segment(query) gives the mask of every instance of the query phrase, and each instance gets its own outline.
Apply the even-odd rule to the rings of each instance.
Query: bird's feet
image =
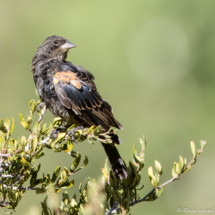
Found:
[[[50,135],[50,139],[53,139],[54,142],[57,138],[59,133],[66,132],[66,131],[68,128],[68,126],[59,126],[58,128],[52,131]]]
[[[82,130],[85,128],[82,126],[78,126],[74,128],[69,131],[67,135],[71,137],[72,141],[76,143],[76,141],[75,141],[78,136],[74,133],[78,130]]]

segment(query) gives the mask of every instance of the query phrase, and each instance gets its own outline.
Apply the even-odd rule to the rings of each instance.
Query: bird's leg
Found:
[[[42,109],[40,117],[38,121],[40,123],[42,120],[46,110],[46,106],[45,103],[41,103],[37,106],[36,110],[39,112],[42,108],[43,110]]]
[[[85,128],[82,126],[78,126],[74,128],[69,131],[67,135],[70,136],[71,136],[72,141],[75,142],[76,142],[75,139],[76,137],[77,139],[77,135],[74,133],[78,130],[82,130]]]

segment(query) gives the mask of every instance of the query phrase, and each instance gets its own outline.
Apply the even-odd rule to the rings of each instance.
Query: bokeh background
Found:
[[[30,1],[26,0],[12,1],[6,1],[0,0],[0,115],[1,119],[14,117],[15,121],[14,138],[27,134],[20,124],[19,113],[27,117],[29,100],[33,98],[37,100],[30,64],[37,48],[48,36],[55,35],[63,36],[78,46],[69,52],[68,60],[89,70],[95,77],[98,90],[103,97],[113,106],[115,116],[122,124],[125,130],[118,132],[123,142],[119,149],[122,156],[126,161],[132,159],[132,147],[134,143],[139,150],[139,138],[144,134],[147,140],[146,157],[145,155],[146,166],[142,174],[142,183],[146,186],[140,193],[143,198],[152,188],[147,175],[147,168],[154,165],[154,159],[158,160],[163,165],[164,171],[160,182],[165,182],[171,178],[171,171],[174,161],[178,161],[179,154],[190,160],[192,156],[189,143],[192,139],[198,147],[201,139],[206,139],[209,144],[189,173],[182,175],[181,179],[172,183],[165,187],[163,195],[154,202],[138,204],[131,209],[131,213],[136,215],[145,214],[177,214],[177,208],[186,208],[194,209],[205,208],[210,209],[214,207],[215,189],[214,183],[215,179],[214,157],[215,101],[215,15],[214,10],[215,4],[214,0],[141,0],[127,1],[123,0],[99,1],[94,0],[86,1],[69,0],[59,1],[44,0]],[[72,195],[77,191],[77,187],[80,182],[85,182],[88,176],[92,178],[99,178],[106,156],[100,144],[91,145],[85,142],[75,145],[75,149],[89,158],[89,164],[86,168],[74,175],[76,186],[68,191]],[[72,162],[71,157],[67,156],[62,152],[58,154],[46,149],[46,156],[40,159],[42,166],[41,172],[52,172],[58,165],[69,167]],[[46,195],[37,195],[32,191],[28,191],[24,196],[16,210],[16,214],[28,214],[31,207],[40,208],[40,203]],[[45,118],[46,122],[53,120],[53,116],[47,112]],[[4,210],[0,208],[0,213],[4,215]]]

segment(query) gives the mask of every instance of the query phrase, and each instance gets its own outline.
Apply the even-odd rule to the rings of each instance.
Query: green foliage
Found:
[[[18,140],[11,138],[14,127],[14,120],[5,119],[5,122],[0,119],[0,193],[2,200],[0,203],[0,207],[7,209],[15,209],[22,197],[26,191],[35,191],[36,194],[47,193],[48,195],[42,203],[42,214],[62,214],[67,215],[98,214],[129,213],[131,207],[138,203],[146,201],[153,201],[160,197],[163,191],[164,186],[177,179],[184,173],[190,171],[191,167],[196,163],[197,156],[201,154],[206,145],[206,141],[201,141],[201,148],[197,151],[193,141],[191,141],[191,149],[193,156],[190,162],[187,165],[187,160],[179,156],[179,162],[174,162],[172,172],[172,179],[162,184],[160,182],[160,178],[163,172],[163,168],[159,162],[155,160],[155,173],[151,165],[148,169],[149,179],[153,187],[151,192],[141,199],[138,193],[144,186],[141,181],[141,170],[145,167],[145,162],[144,158],[146,146],[146,141],[144,137],[140,139],[141,151],[138,153],[134,144],[132,154],[133,161],[125,162],[127,169],[128,176],[125,180],[119,181],[115,178],[107,160],[102,171],[102,179],[98,181],[88,179],[83,189],[80,182],[79,191],[79,198],[75,195],[70,199],[67,192],[63,193],[63,197],[61,202],[61,206],[50,200],[53,195],[60,192],[63,189],[70,189],[75,183],[71,176],[85,167],[89,162],[87,157],[83,160],[78,152],[74,151],[73,142],[81,142],[87,139],[89,143],[93,144],[97,140],[107,144],[111,143],[111,139],[107,132],[104,132],[100,126],[74,130],[77,125],[73,125],[69,127],[59,117],[55,118],[49,126],[41,122],[45,111],[44,105],[32,100],[29,103],[30,114],[26,119],[20,112],[21,125],[30,132],[28,137],[22,136]],[[52,174],[46,172],[41,178],[37,177],[41,167],[40,163],[37,167],[34,163],[35,159],[39,159],[45,155],[44,148],[53,149],[53,152],[61,152],[63,151],[74,159],[69,168],[65,167],[63,169],[59,166],[54,170]],[[40,119],[33,124],[32,117],[37,109]],[[57,133],[55,138],[53,133],[63,128],[63,131]],[[28,187],[24,186],[26,180],[31,184]]]
[[[71,128],[70,128],[65,132],[59,133],[56,139],[51,139],[50,136],[52,131],[63,124],[60,118],[55,118],[53,122],[48,126],[37,121],[33,124],[32,118],[36,108],[36,102],[32,99],[29,104],[30,113],[26,120],[20,112],[21,125],[27,130],[29,130],[29,137],[22,136],[20,139],[16,140],[10,137],[14,128],[14,121],[12,118],[12,122],[6,118],[5,122],[0,120],[0,177],[0,193],[3,197],[3,200],[0,204],[1,207],[8,209],[15,209],[22,196],[26,190],[35,190],[37,194],[48,192],[60,192],[61,189],[70,189],[74,184],[74,180],[69,179],[71,175],[83,168],[88,164],[88,159],[86,156],[81,167],[77,169],[81,159],[81,155],[71,149],[73,149],[73,141],[67,134]],[[35,167],[34,161],[45,155],[44,148],[52,149],[55,152],[59,152],[63,151],[75,158],[69,171],[65,166],[63,170],[59,167],[56,168],[50,178],[50,173],[44,174],[42,178],[38,178],[38,173],[40,170],[41,164]],[[77,131],[77,142],[85,140],[84,134],[89,131],[88,130],[83,131]],[[24,183],[28,180],[30,181],[30,187],[24,187]],[[41,114],[39,111],[39,117]],[[93,128],[92,132],[94,132]]]
[[[122,181],[118,181],[113,175],[112,171],[109,166],[107,160],[106,160],[104,168],[102,170],[103,173],[102,180],[98,182],[88,180],[83,190],[82,189],[82,184],[80,184],[79,191],[80,198],[78,202],[75,194],[71,200],[66,192],[64,193],[60,208],[60,214],[76,215],[89,214],[112,214],[117,213],[126,214],[130,212],[130,207],[141,202],[147,201],[145,202],[153,201],[160,197],[164,190],[164,186],[178,179],[181,174],[190,170],[197,156],[201,154],[206,145],[206,141],[201,141],[201,148],[193,157],[188,165],[186,165],[186,160],[179,156],[179,163],[174,162],[173,174],[173,178],[166,182],[160,185],[160,177],[162,174],[162,167],[160,163],[155,160],[155,167],[158,172],[153,173],[153,168],[150,166],[148,169],[148,175],[153,187],[152,191],[148,193],[145,197],[141,199],[138,193],[139,190],[143,189],[143,184],[139,189],[138,187],[140,184],[141,179],[140,172],[144,166],[144,151],[146,146],[146,142],[144,138],[140,140],[141,146],[141,151],[139,155],[137,155],[136,148],[134,145],[133,150],[133,162],[130,161],[127,165],[128,178]],[[194,144],[195,143],[191,143],[191,151]],[[98,195],[95,198],[95,193]],[[47,209],[49,207],[46,205]],[[94,191],[92,194],[92,190]],[[95,202],[97,203],[95,206]]]

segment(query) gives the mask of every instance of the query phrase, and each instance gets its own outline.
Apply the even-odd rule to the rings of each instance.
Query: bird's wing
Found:
[[[92,74],[87,71],[82,67],[72,65],[67,62],[60,66],[57,73],[55,73],[53,80],[56,92],[62,104],[69,109],[71,109],[89,126],[93,125],[97,126],[100,125],[106,130],[112,126],[116,127],[121,129],[122,127],[118,121],[114,119],[112,112],[111,106],[104,100],[102,98],[97,91],[94,82],[93,83],[94,78]]]

